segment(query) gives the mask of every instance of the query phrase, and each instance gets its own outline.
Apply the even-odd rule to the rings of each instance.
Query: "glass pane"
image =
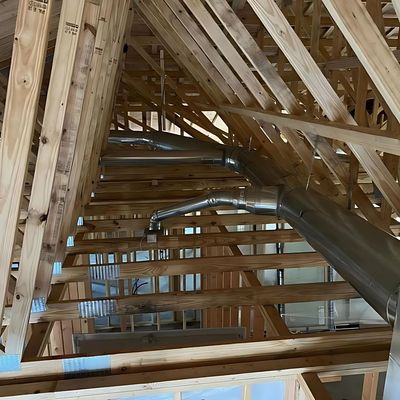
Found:
[[[138,397],[136,396],[130,397],[126,397],[118,399],[119,400],[172,400],[174,399],[174,395],[172,393],[168,393],[166,394],[162,394],[154,395],[156,394],[142,396]]]
[[[280,381],[272,381],[274,382],[259,383],[251,385],[251,400],[266,400],[270,399],[279,400],[283,400],[284,398],[285,387],[285,383]]]
[[[219,400],[223,399],[230,400],[242,400],[242,386],[236,386],[234,387],[228,387],[207,389],[182,393],[182,400]]]

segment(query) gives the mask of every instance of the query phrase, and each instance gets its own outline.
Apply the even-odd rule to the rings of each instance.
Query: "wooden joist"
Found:
[[[246,359],[257,356],[265,360],[292,357],[320,355],[324,356],[329,354],[361,351],[388,351],[391,337],[391,330],[387,328],[375,328],[358,331],[345,331],[333,333],[320,333],[291,335],[268,340],[210,345],[198,347],[168,348],[146,351],[114,354],[110,354],[112,374],[118,374],[122,368],[125,373],[131,373],[139,369],[158,368],[170,369],[187,363],[206,364],[211,360],[216,365],[228,362],[234,357]],[[43,360],[34,360],[21,363],[21,370],[13,372],[0,374],[0,391],[11,377],[17,382],[23,379],[27,381],[39,378],[45,378],[47,374],[63,375],[63,364],[61,358],[57,357]],[[382,366],[376,367],[379,371]],[[351,369],[356,370],[356,365]],[[100,348],[97,354],[101,354]]]
[[[247,213],[241,213],[239,214],[229,214],[182,216],[170,218],[163,222],[163,227],[168,228],[203,227],[222,226],[252,225],[261,224],[271,224],[276,223],[281,220],[274,216],[264,216]],[[113,219],[104,219],[100,220],[88,219],[84,219],[84,224],[76,229],[78,233],[125,231],[132,231],[137,232],[141,231],[149,226],[149,218],[117,218]]]
[[[298,242],[304,240],[295,231],[289,229],[285,230],[261,231],[242,232],[197,234],[189,235],[174,235],[158,236],[156,242],[148,242],[146,236],[133,238],[99,239],[77,241],[74,246],[67,248],[67,254],[83,254],[104,252],[104,248],[109,252],[122,252],[142,250],[188,248],[198,247],[225,246],[232,244],[255,244],[266,243],[289,242]]]
[[[326,262],[319,254],[310,252],[311,253],[302,253],[272,254],[260,255],[207,257],[176,260],[145,261],[143,262],[93,265],[81,265],[63,268],[61,274],[57,275],[53,275],[52,283],[87,281],[91,280],[90,268],[100,270],[104,267],[115,268],[119,268],[119,279],[123,279],[156,276],[175,276],[179,275],[200,273],[205,274],[213,272],[226,272],[250,270],[258,270],[282,268],[293,268],[315,266],[327,266]]]
[[[305,372],[315,372],[321,374],[329,373],[335,368],[335,374],[354,375],[371,371],[384,371],[387,364],[388,351],[351,352],[325,355],[292,357],[283,359],[269,360],[232,361],[224,364],[201,366],[192,365],[192,368],[178,366],[177,368],[165,369],[165,367],[151,371],[137,372],[99,377],[83,378],[54,379],[32,383],[23,383],[6,385],[1,387],[4,394],[20,396],[24,394],[29,395],[36,392],[35,399],[46,400],[56,392],[57,396],[61,394],[64,400],[75,400],[77,395],[80,394],[91,400],[101,400],[120,399],[122,394],[125,398],[133,395],[131,393],[147,395],[161,394],[176,389],[186,390],[193,388],[198,389],[201,384],[204,389],[209,388],[210,384],[218,382],[217,388],[233,381],[247,383],[257,376],[262,382],[269,378],[281,380],[286,377]],[[220,376],[222,370],[224,375]]]
[[[337,282],[333,283],[322,283],[300,284],[277,286],[267,286],[231,289],[219,289],[203,291],[162,293],[110,298],[101,298],[47,303],[47,311],[36,312],[31,314],[30,322],[32,323],[83,318],[91,318],[90,311],[80,312],[80,310],[90,310],[90,301],[94,301],[93,306],[98,309],[105,308],[101,311],[95,311],[93,317],[99,312],[102,316],[115,314],[128,315],[169,311],[177,311],[203,309],[214,307],[222,307],[246,305],[269,305],[289,303],[359,298],[358,293],[346,282]],[[2,325],[9,325],[11,309],[6,307],[5,317]],[[115,302],[113,306],[109,306],[110,302]]]

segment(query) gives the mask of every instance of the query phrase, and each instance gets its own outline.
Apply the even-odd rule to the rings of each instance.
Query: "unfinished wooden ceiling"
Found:
[[[0,396],[70,390],[77,382],[65,383],[63,367],[52,357],[72,354],[72,334],[96,332],[96,317],[120,315],[117,326],[110,330],[134,330],[134,315],[155,312],[152,329],[162,329],[161,312],[173,312],[171,326],[217,328],[241,326],[247,328],[247,340],[286,339],[291,332],[275,305],[279,304],[359,298],[358,293],[346,282],[307,282],[275,286],[262,286],[256,271],[309,267],[327,268],[327,263],[314,251],[277,254],[267,254],[256,245],[304,242],[300,235],[277,218],[235,213],[219,209],[167,220],[168,234],[149,244],[143,237],[152,210],[214,190],[249,186],[247,178],[221,167],[201,165],[154,166],[147,146],[108,143],[109,131],[169,132],[258,151],[273,160],[292,177],[293,184],[314,189],[395,236],[399,235],[400,211],[399,163],[400,79],[400,1],[360,0],[86,0],[1,0],[0,5],[0,315],[3,319],[3,351],[0,361]],[[168,365],[153,363],[152,368],[116,361],[108,374],[118,376],[115,386],[217,375],[219,368],[226,367],[226,374],[287,369],[286,375],[299,380],[307,398],[329,399],[319,377],[368,372],[364,390],[374,399],[374,389],[369,390],[388,357],[391,330],[385,327],[342,333],[298,334],[300,339],[311,343],[289,356],[266,349],[258,359],[251,350],[244,349],[236,366],[227,362],[229,349],[221,349],[212,369],[208,356],[199,356],[193,376],[183,372],[189,360],[160,353]],[[150,156],[146,166],[102,166],[101,157],[135,154],[145,149]],[[1,358],[8,355],[24,360],[20,372],[1,369]],[[331,354],[323,342],[343,335],[344,339]],[[103,282],[105,292],[100,301],[93,292],[93,280]],[[148,279],[149,294],[137,295],[137,288],[141,278]],[[160,290],[160,277],[168,277],[168,294]],[[100,314],[81,311],[100,304]],[[93,386],[93,381],[82,379],[80,389]],[[316,343],[315,359],[305,357]],[[278,369],[271,360],[286,359]],[[267,224],[276,224],[276,230],[267,229]],[[124,361],[136,357],[128,352]],[[118,277],[111,273],[118,264]]]

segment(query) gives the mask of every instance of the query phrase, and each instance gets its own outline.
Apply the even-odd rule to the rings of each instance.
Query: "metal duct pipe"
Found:
[[[209,164],[220,164],[231,170],[240,173],[245,176],[254,184],[258,186],[267,186],[280,185],[285,183],[285,178],[289,177],[290,173],[277,166],[273,161],[265,157],[254,151],[244,149],[244,148],[226,146],[216,143],[210,143],[191,138],[185,137],[164,132],[145,132],[113,131],[109,137],[109,143],[116,144],[126,143],[133,144],[148,145],[156,149],[162,150],[175,151],[172,156],[159,154],[152,152],[147,159],[147,163],[151,162],[154,165],[178,164],[179,163],[206,163],[206,160],[210,160]],[[101,165],[105,166],[117,164],[130,165],[143,165],[144,161],[139,152],[131,152],[130,156],[117,155],[112,157],[106,155],[101,158]],[[190,152],[192,159],[188,162],[185,160],[186,152]]]
[[[394,237],[377,228],[363,219],[336,204],[327,198],[314,192],[298,188],[283,194],[277,214],[284,219],[305,238],[316,251],[320,252],[333,268],[337,270],[342,277],[351,283],[354,287],[381,316],[390,323],[394,322],[396,311],[397,293],[400,282],[400,270],[399,266],[400,254],[400,242]]]
[[[224,165],[224,154],[222,150],[215,149],[206,151],[182,150],[177,151],[173,150],[165,152],[154,151],[150,150],[135,150],[134,153],[130,152],[121,152],[114,154],[106,154],[102,156],[102,165],[104,166],[123,165],[138,166],[148,165],[150,159],[154,165],[194,164],[219,165]]]
[[[281,194],[281,189],[277,186],[272,187],[252,188],[248,188],[230,191],[216,191],[157,211],[153,212],[150,218],[149,227],[149,231],[161,231],[161,221],[173,217],[181,215],[207,208],[224,205],[233,207],[237,209],[243,209],[255,214],[276,215],[277,208],[279,203],[279,198]]]
[[[111,131],[108,139],[108,143],[113,144],[128,144],[147,145],[162,150],[204,150],[202,151],[210,150],[214,150],[217,148],[218,144],[214,142],[206,142],[196,139],[160,131],[161,132],[146,132],[124,131],[117,130],[119,131]]]
[[[397,296],[400,279],[400,242],[394,237],[382,231],[356,215],[341,207],[334,202],[312,191],[299,188],[292,190],[285,186],[285,191],[277,190],[279,201],[276,214],[283,218],[307,240],[330,264],[335,270],[354,286],[354,287],[377,312],[388,322],[393,323],[396,314]],[[224,155],[223,165],[246,176],[255,184],[261,186],[274,186],[284,184],[288,174],[275,165],[273,161],[248,150],[203,142],[175,135],[151,133],[152,142],[145,143],[160,149],[179,150],[191,150],[200,142],[204,152],[213,149],[222,150]],[[201,200],[194,199],[166,210],[155,212],[152,217],[154,221],[153,226],[159,226],[160,221],[171,216],[195,211],[210,206],[207,196],[202,196]],[[252,213],[252,208],[263,214],[263,207],[254,206],[241,199],[239,192],[230,192],[227,199],[226,194],[220,198],[221,203],[226,200],[232,206],[239,205]],[[141,140],[150,133],[136,134],[136,140]],[[270,206],[265,209],[266,213],[276,212]],[[218,198],[217,194],[213,193],[212,198]]]

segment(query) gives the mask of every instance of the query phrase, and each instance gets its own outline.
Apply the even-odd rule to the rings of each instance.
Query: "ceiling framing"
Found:
[[[126,392],[144,393],[146,382],[158,382],[162,389],[172,379],[177,394],[190,379],[201,378],[210,383],[223,367],[226,375],[251,380],[260,372],[271,378],[279,377],[297,385],[287,386],[286,398],[329,399],[323,379],[364,372],[364,399],[375,399],[378,374],[386,369],[391,331],[387,326],[371,327],[345,332],[297,334],[286,325],[276,304],[360,298],[348,282],[304,282],[264,287],[257,271],[314,267],[328,271],[326,261],[315,251],[269,254],[259,250],[264,244],[304,243],[303,237],[275,217],[233,213],[221,208],[166,220],[167,234],[150,244],[143,233],[153,210],[215,190],[250,186],[248,178],[214,165],[153,165],[150,147],[108,142],[109,135],[168,131],[198,139],[251,149],[273,160],[286,174],[288,185],[306,187],[321,193],[394,236],[399,236],[400,210],[399,160],[400,83],[400,1],[360,0],[63,0],[2,0],[0,4],[0,318],[3,327],[0,359],[0,396],[30,394],[66,392],[76,385],[86,399],[88,387],[108,387],[107,398],[119,398]],[[194,348],[200,358],[190,361],[184,349],[157,349],[158,363],[136,365],[132,360],[150,358],[150,352],[110,355],[112,366],[103,381],[81,376],[67,381],[61,359],[72,354],[72,334],[96,332],[95,316],[81,312],[87,302],[97,302],[111,314],[119,314],[120,331],[132,330],[136,314],[155,313],[155,329],[161,329],[161,312],[173,312],[174,321],[187,325],[185,310],[197,310],[202,328],[246,327],[246,346],[236,360],[230,354],[235,343]],[[104,275],[105,298],[96,299],[92,286],[94,268],[117,267],[119,276]],[[101,160],[141,154],[147,159],[144,166],[104,165]],[[11,355],[19,361],[21,372],[2,372],[1,361]],[[137,295],[135,287],[142,278],[151,279],[152,293]],[[169,293],[160,291],[160,277],[169,277]],[[194,291],[189,293],[186,287],[186,276],[194,276]],[[262,346],[257,358],[250,346]],[[210,367],[210,352],[217,354],[215,363]],[[145,251],[149,260],[138,260]]]

